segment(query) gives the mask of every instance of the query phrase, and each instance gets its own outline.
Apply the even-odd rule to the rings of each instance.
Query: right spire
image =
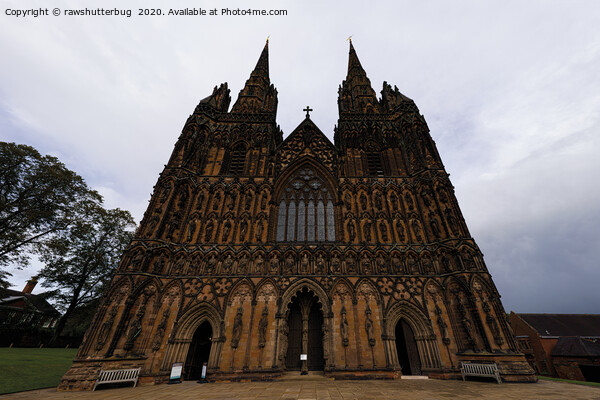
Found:
[[[349,55],[347,76],[338,90],[338,105],[340,113],[348,112],[369,113],[377,113],[379,109],[376,93],[371,87],[371,83],[359,60],[351,39],[349,39]]]

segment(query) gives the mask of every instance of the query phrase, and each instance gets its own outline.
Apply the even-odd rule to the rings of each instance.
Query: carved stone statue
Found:
[[[263,309],[261,318],[259,322],[258,328],[259,338],[259,348],[264,348],[266,344],[267,340],[266,339],[268,323],[268,308],[266,304],[265,305]]]
[[[409,211],[413,211],[415,207],[414,204],[414,202],[410,193],[406,192],[405,195],[405,202]]]
[[[301,269],[300,273],[305,274],[309,273],[309,259],[307,254],[305,253],[302,258],[301,261],[300,265]]]
[[[240,338],[241,338],[243,326],[242,324],[243,308],[241,305],[237,310],[236,316],[235,316],[233,328],[232,333],[231,346],[234,350],[238,348]]]
[[[340,333],[342,338],[342,342],[343,346],[348,346],[349,344],[349,336],[348,338],[349,331],[348,322],[346,316],[346,311],[345,306],[342,306],[341,313],[340,329]]]
[[[401,242],[405,242],[406,237],[405,236],[405,232],[403,223],[399,220],[397,220],[396,223],[396,228],[398,235],[399,239]]]
[[[263,226],[263,222],[262,220],[258,220],[256,226],[256,233],[255,231],[256,241],[260,242],[261,240],[262,242]]]
[[[375,346],[376,341],[375,339],[374,332],[374,328],[373,321],[371,317],[372,312],[367,302],[367,306],[365,310],[365,328],[369,344],[371,347]]]
[[[209,242],[212,240],[212,236],[214,227],[214,223],[211,218],[206,225],[205,230],[205,241]]]
[[[381,238],[383,242],[387,242],[388,240],[387,228],[387,224],[383,221],[382,222],[381,220],[380,225]]]
[[[396,211],[398,210],[398,198],[395,192],[393,190],[390,196],[390,200],[392,205],[393,210]]]
[[[240,230],[239,237],[241,241],[245,241],[247,233],[248,225],[247,219],[243,218],[240,223]]]
[[[226,258],[223,262],[222,266],[222,270],[224,273],[228,273],[232,272],[232,268],[234,261],[231,254],[228,254]]]
[[[280,263],[277,254],[275,254],[272,259],[271,257],[270,266],[270,274],[278,274],[279,272],[279,265]]]
[[[366,197],[364,193],[361,193],[360,198],[359,198],[362,210],[365,211],[367,210],[367,201]]]
[[[370,242],[371,240],[371,224],[369,220],[365,220],[363,227],[363,237],[366,242]]]
[[[231,230],[231,222],[228,220],[224,223],[223,230],[222,240],[226,242],[229,241],[229,237]]]
[[[263,274],[264,260],[261,254],[259,254],[255,260],[254,263],[253,268],[253,272],[256,274]]]
[[[341,263],[340,258],[336,255],[335,254],[331,260],[332,273],[341,273]]]
[[[356,236],[355,230],[354,223],[353,221],[349,221],[348,224],[348,229],[349,241],[352,242],[353,242]]]
[[[316,271],[314,271],[318,274],[325,274],[326,272],[325,260],[322,254],[319,254],[316,261]]]
[[[346,193],[344,197],[344,204],[347,211],[351,211],[352,207],[352,201],[351,197],[349,193]]]
[[[218,192],[214,195],[213,202],[213,210],[217,210],[221,201],[221,196],[220,192]]]

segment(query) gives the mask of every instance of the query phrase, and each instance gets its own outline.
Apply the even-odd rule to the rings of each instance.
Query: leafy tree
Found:
[[[74,205],[83,201],[100,204],[101,196],[89,188],[81,177],[68,169],[56,157],[40,155],[33,147],[12,143],[0,142],[0,287],[10,286],[6,279],[12,275],[4,268],[9,265],[28,266],[30,253],[43,248],[46,242],[67,228],[72,221],[74,216],[72,212]]]
[[[55,338],[59,336],[69,318],[77,308],[84,307],[99,298],[115,271],[122,253],[131,240],[133,232],[127,228],[134,228],[134,220],[129,212],[118,209],[107,210],[92,201],[79,204],[73,211],[77,218],[62,233],[51,238],[40,251],[40,259],[45,265],[38,275],[43,279],[42,286],[58,289],[54,298],[56,307],[64,313],[56,327]]]

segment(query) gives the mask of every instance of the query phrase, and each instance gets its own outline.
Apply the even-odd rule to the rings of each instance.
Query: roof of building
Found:
[[[600,357],[600,342],[593,342],[590,340],[583,339],[579,337],[560,337],[552,353],[552,356],[588,357]]]
[[[524,314],[520,313],[516,314],[540,334],[542,337],[554,336],[552,337],[567,336],[600,337],[600,314]]]
[[[10,306],[12,303],[22,299],[40,312],[48,314],[59,314],[57,310],[42,296],[9,289],[0,289],[0,306]]]

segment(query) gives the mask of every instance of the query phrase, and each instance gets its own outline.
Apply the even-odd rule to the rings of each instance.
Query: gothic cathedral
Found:
[[[424,119],[413,101],[385,82],[379,100],[350,42],[347,76],[338,90],[339,118],[332,143],[311,120],[309,114],[286,139],[276,122],[277,91],[269,79],[268,42],[231,111],[228,84],[221,85],[198,104],[185,124],[164,171],[160,175],[141,225],[126,252],[70,370],[63,377],[59,390],[90,390],[101,369],[141,368],[141,383],[167,382],[173,363],[182,362],[184,379],[198,379],[205,362],[209,380],[275,379],[285,373],[305,374],[311,369],[339,379],[392,379],[404,375],[424,375],[441,378],[458,378],[461,362],[496,362],[505,381],[535,381],[535,375],[518,349],[499,296],[479,250],[467,228],[451,184]]]

